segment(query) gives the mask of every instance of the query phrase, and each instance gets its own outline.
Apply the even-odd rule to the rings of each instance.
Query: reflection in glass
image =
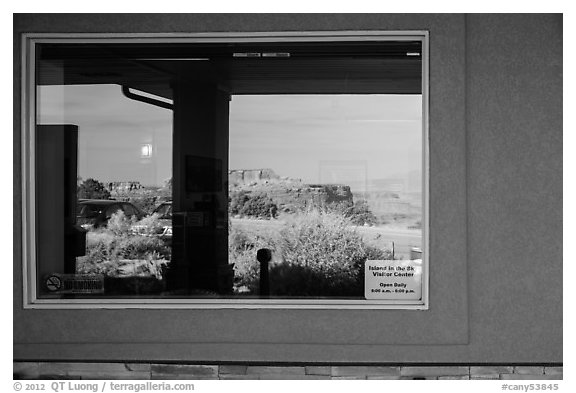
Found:
[[[84,296],[103,295],[97,285],[92,292],[84,289],[87,278],[101,280],[105,296],[152,295],[163,291],[163,276],[171,257],[170,238],[171,219],[164,216],[152,215],[156,207],[172,199],[170,184],[172,160],[171,111],[131,100],[123,96],[118,85],[93,85],[67,86],[41,86],[38,90],[38,136],[48,141],[39,145],[40,149],[51,149],[60,124],[73,124],[77,127],[75,149],[76,156],[73,180],[70,187],[58,183],[57,168],[46,168],[51,183],[44,186],[40,180],[39,202],[53,206],[70,195],[76,199],[72,222],[64,224],[63,232],[70,231],[83,238],[85,249],[75,253],[74,269],[64,269],[54,260],[60,257],[50,252],[59,243],[64,255],[70,246],[55,234],[54,208],[39,216],[40,239],[46,239],[39,253],[40,276],[46,279],[55,275],[61,278],[64,285],[75,286],[83,290],[65,291],[61,290],[50,292],[40,281],[39,290],[45,296],[58,296],[63,293]]]
[[[242,45],[139,45],[105,44],[77,45],[39,44],[37,64],[36,117],[37,287],[40,298],[337,299],[370,301],[393,300],[420,301],[422,292],[423,186],[423,117],[421,41],[379,43],[272,45],[262,52],[290,54],[282,57],[260,59],[233,55],[246,52]],[[390,292],[367,293],[369,270],[394,272]],[[414,271],[406,280],[401,274]]]
[[[422,95],[284,95],[280,96],[234,96],[231,106],[229,182],[230,218],[229,259],[236,266],[235,291],[246,294],[257,294],[259,289],[257,262],[253,260],[254,249],[266,248],[272,250],[273,259],[269,267],[270,295],[280,297],[315,297],[364,298],[364,264],[366,260],[419,260],[422,237]]]

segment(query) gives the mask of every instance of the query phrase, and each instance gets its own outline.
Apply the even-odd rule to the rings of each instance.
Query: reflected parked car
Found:
[[[158,214],[160,219],[167,219],[171,220],[172,218],[172,201],[167,201],[169,202],[165,202],[161,203],[158,207],[157,206],[153,212],[153,214]]]
[[[135,217],[136,220],[140,220],[147,215],[132,204],[128,202],[113,200],[82,199],[78,201],[76,214],[77,224],[86,229],[98,228],[106,226],[109,220],[115,212],[123,211],[126,217],[131,218]]]
[[[144,224],[143,222],[132,226],[133,232],[142,235],[158,237],[168,242],[171,241],[172,235],[172,202],[164,202],[155,208],[151,216],[155,216],[159,219],[151,227],[150,223]]]
[[[172,236],[172,201],[167,201],[169,202],[164,202],[159,205],[153,212],[153,214],[158,214],[160,222],[163,227],[163,232],[161,237],[166,240],[171,240]]]

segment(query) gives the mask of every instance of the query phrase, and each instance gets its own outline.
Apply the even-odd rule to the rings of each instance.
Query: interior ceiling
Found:
[[[163,97],[172,99],[171,83],[180,82],[195,84],[215,83],[233,94],[421,94],[422,57],[412,54],[421,52],[421,42],[386,42],[382,43],[328,45],[254,46],[242,45],[182,46],[166,45],[158,46],[65,45],[46,45],[41,48],[37,78],[39,85],[116,84],[126,86]],[[234,53],[289,53],[291,57],[235,57]]]

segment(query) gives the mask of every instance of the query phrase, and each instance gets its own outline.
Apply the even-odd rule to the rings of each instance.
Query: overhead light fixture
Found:
[[[152,144],[144,144],[142,145],[141,146],[141,157],[144,158],[150,158],[152,155]]]
[[[282,58],[286,58],[290,57],[290,53],[286,52],[270,52],[268,53],[262,53],[262,57],[267,57]]]
[[[290,57],[290,53],[286,52],[262,52],[264,53],[256,52],[237,52],[233,53],[233,58],[257,58],[261,57],[270,58],[286,58]]]
[[[257,52],[235,52],[237,53],[233,53],[233,57],[236,58],[250,58],[261,57],[261,53]]]

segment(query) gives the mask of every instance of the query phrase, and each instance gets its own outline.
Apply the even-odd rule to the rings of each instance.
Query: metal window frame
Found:
[[[308,309],[380,309],[429,310],[429,159],[429,32],[425,30],[408,30],[404,31],[324,31],[278,32],[222,33],[26,33],[22,35],[21,104],[21,114],[22,238],[23,308],[28,309]],[[403,41],[422,41],[422,159],[423,231],[422,248],[423,254],[422,301],[392,300],[263,299],[105,299],[39,299],[37,295],[36,248],[35,148],[36,98],[35,64],[37,44],[48,43],[246,43],[262,44],[273,42],[285,43],[294,42],[328,42]]]

